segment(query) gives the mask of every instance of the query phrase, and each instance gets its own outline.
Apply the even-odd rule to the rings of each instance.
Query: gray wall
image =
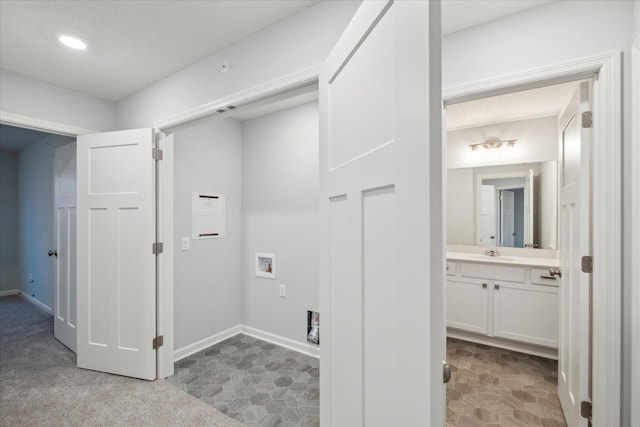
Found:
[[[18,239],[17,227],[18,215],[18,151],[0,150],[0,292],[19,288],[18,276],[18,253],[17,249]]]
[[[30,145],[20,151],[19,155],[18,178],[18,243],[19,289],[53,309],[53,277],[54,259],[48,256],[47,252],[53,249],[54,223],[53,176],[53,162],[55,149],[73,141],[73,138],[56,135],[51,135],[38,142]],[[28,282],[28,273],[35,275],[33,283]]]
[[[210,119],[178,129],[174,135],[174,206],[175,264],[174,287],[175,346],[176,350],[225,330],[241,323],[241,146],[241,127],[238,121],[230,119],[218,120]],[[191,192],[204,192],[223,193],[226,198],[226,236],[220,239],[190,240],[191,250],[181,251],[181,237],[191,237]]]
[[[318,103],[313,102],[243,122],[242,162],[243,206],[243,324],[301,342],[306,342],[306,310],[318,310],[319,301],[318,272],[318,231],[319,227],[318,206],[318,156],[319,142]],[[254,265],[256,252],[274,253],[276,257],[276,279],[256,277]],[[286,284],[286,298],[279,297],[279,284]]]
[[[623,167],[621,172],[623,197],[623,230],[631,229],[633,215],[631,209],[631,128],[630,49],[634,36],[634,20],[637,34],[637,19],[634,15],[635,2],[610,0],[606,1],[555,1],[531,10],[449,35],[443,38],[442,58],[443,62],[443,87],[447,88],[499,76],[552,65],[616,50],[622,51],[624,60],[622,65],[623,109]],[[629,425],[630,404],[629,400],[631,347],[630,337],[631,265],[631,243],[627,233],[623,240],[622,256],[623,278],[622,282],[623,302],[623,342],[621,350],[623,388],[622,393],[622,425]]]

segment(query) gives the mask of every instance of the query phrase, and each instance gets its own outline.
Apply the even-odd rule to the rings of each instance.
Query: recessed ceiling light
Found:
[[[63,44],[73,49],[80,50],[85,50],[87,47],[86,43],[79,39],[71,36],[68,36],[64,35],[59,37],[59,41]]]

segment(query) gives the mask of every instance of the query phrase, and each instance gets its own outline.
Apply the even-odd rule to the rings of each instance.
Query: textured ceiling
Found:
[[[60,0],[54,1],[0,0],[0,68],[113,101],[122,99],[196,62],[318,2],[318,0],[195,0],[120,1],[106,0],[78,1]],[[549,0],[446,0],[442,2],[443,33],[447,34],[520,12],[549,2]],[[58,43],[57,38],[61,33],[70,33],[84,38],[90,47],[84,52],[72,51]]]
[[[579,86],[578,81],[562,84],[486,98],[450,105],[446,108],[447,129],[451,130],[492,124],[530,118],[554,115],[559,115],[569,102],[572,96]]]

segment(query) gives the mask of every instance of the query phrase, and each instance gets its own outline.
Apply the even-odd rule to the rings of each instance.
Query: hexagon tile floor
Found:
[[[446,427],[471,427],[528,426],[561,427],[566,425],[557,395],[557,361],[449,338],[447,342],[447,359],[452,368],[452,379],[447,385],[447,404]]]
[[[284,427],[319,426],[319,363],[318,359],[241,334],[228,339],[177,362],[175,366],[175,374],[166,381],[180,387],[188,393],[213,406],[220,411],[248,426],[280,426]]]

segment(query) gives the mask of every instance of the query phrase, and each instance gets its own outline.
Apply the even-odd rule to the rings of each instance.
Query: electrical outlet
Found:
[[[188,237],[183,237],[182,240],[182,250],[185,251],[190,250],[190,238]]]
[[[279,292],[280,297],[286,297],[286,285],[280,283]]]

